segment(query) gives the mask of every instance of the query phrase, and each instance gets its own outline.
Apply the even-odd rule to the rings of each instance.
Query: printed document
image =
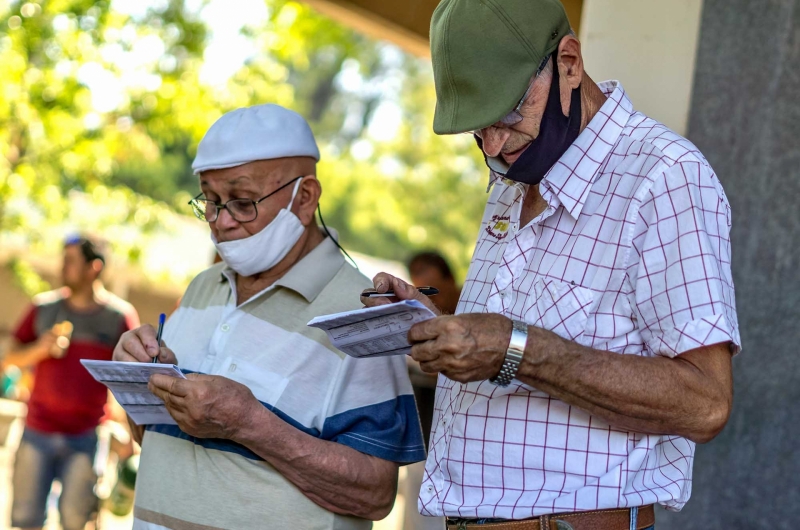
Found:
[[[353,357],[362,358],[410,354],[411,346],[407,339],[408,330],[415,324],[434,318],[436,315],[417,300],[407,300],[401,302],[317,317],[311,320],[307,325],[324,330],[335,347]]]
[[[184,375],[176,365],[151,363],[125,362],[90,360],[80,360],[83,365],[95,379],[109,388],[114,396],[130,417],[138,425],[153,424],[177,424],[169,414],[162,400],[150,392],[147,385],[151,375],[160,374],[185,379]]]

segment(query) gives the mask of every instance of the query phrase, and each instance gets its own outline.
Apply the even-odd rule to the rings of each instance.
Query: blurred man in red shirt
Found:
[[[137,313],[131,305],[106,291],[99,279],[105,264],[103,253],[96,243],[86,237],[75,237],[65,242],[62,272],[63,288],[38,295],[15,331],[13,340],[3,363],[35,368],[35,380],[28,407],[25,431],[16,456],[13,484],[12,526],[25,529],[42,528],[46,517],[46,502],[53,480],[57,479],[63,484],[59,507],[63,530],[82,530],[97,504],[93,489],[96,481],[93,464],[97,443],[96,429],[103,415],[107,394],[105,387],[95,381],[80,363],[81,359],[111,360],[113,349],[122,333],[139,325]]]

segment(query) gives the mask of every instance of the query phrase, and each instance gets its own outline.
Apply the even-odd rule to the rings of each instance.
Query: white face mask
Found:
[[[218,243],[212,232],[211,239],[223,260],[239,275],[247,277],[270,269],[282,260],[295,245],[301,236],[305,229],[299,218],[290,210],[302,179],[299,179],[295,185],[292,197],[287,207],[281,210],[274,220],[257,233],[246,238]]]

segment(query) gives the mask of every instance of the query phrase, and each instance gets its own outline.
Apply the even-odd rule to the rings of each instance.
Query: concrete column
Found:
[[[796,203],[800,191],[800,0],[771,0],[765,3],[748,0],[705,0],[688,136],[701,150],[718,173],[732,207],[732,267],[743,350],[733,361],[735,388],[733,413],[725,430],[711,443],[697,447],[692,498],[683,512],[677,514],[659,513],[657,530],[791,529],[797,527],[800,514],[800,362],[797,351],[800,343],[800,220]]]
[[[584,0],[579,36],[583,45],[583,53],[587,72],[596,81],[615,79],[621,81],[636,109],[665,124],[680,134],[686,132],[698,39],[702,0]]]

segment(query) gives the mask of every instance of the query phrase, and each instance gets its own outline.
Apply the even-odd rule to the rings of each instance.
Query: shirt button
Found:
[[[221,327],[221,329],[224,333],[225,332],[229,331],[230,327],[228,324],[223,324]]]

